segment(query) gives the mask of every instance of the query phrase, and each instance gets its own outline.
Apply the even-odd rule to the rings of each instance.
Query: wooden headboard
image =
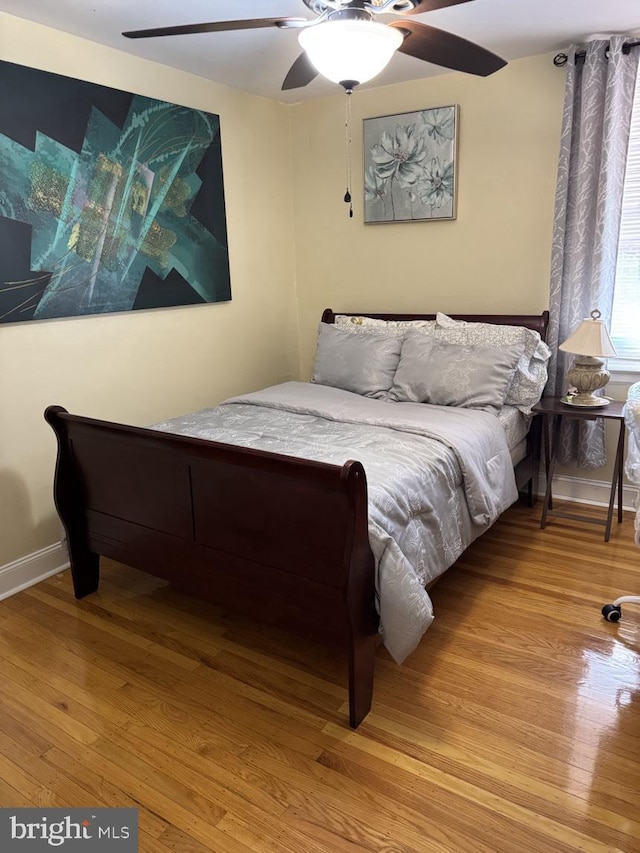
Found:
[[[509,314],[501,315],[448,314],[453,319],[470,322],[478,322],[507,325],[523,326],[538,332],[543,340],[546,340],[549,317],[549,312],[545,311],[538,315],[513,315]],[[436,320],[436,314],[404,314],[357,312],[336,312],[328,308],[323,311],[322,322],[333,324],[337,313],[344,316],[366,316],[374,319],[403,321],[416,320]]]

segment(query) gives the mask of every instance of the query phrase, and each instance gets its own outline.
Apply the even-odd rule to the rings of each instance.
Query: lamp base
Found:
[[[578,394],[572,397],[572,405],[584,407],[600,407],[607,404],[603,397],[599,396],[594,393],[604,387],[610,379],[610,373],[604,366],[604,361],[596,357],[578,355],[567,373],[567,377],[570,383],[578,390]]]

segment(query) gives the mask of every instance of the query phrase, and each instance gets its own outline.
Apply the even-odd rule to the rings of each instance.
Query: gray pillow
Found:
[[[335,387],[369,397],[385,397],[391,387],[400,356],[402,345],[402,338],[374,332],[364,335],[341,329],[332,324],[319,323],[318,340],[312,382]]]
[[[439,312],[436,317],[436,326],[432,332],[434,336],[449,343],[482,346],[505,346],[522,344],[523,350],[505,398],[505,405],[512,405],[528,415],[540,398],[547,381],[547,363],[552,352],[542,340],[538,332],[525,327],[487,323],[479,323],[455,320]]]
[[[502,408],[506,394],[523,350],[522,344],[510,346],[486,347],[453,344],[430,337],[418,332],[408,332],[404,340],[400,360],[389,395],[390,399],[400,402],[423,402],[431,404],[477,408],[496,413]]]

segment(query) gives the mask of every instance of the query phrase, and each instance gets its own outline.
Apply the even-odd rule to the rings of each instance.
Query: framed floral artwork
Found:
[[[364,119],[363,137],[364,147],[364,223],[380,223],[456,219],[458,106],[451,105],[380,117]]]

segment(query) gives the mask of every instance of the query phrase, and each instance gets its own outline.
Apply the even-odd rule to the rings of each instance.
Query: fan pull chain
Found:
[[[349,205],[349,217],[353,219],[353,213],[352,198],[350,190],[352,176],[351,155],[351,98],[352,90],[346,87],[345,135],[346,159],[346,190],[343,201]]]

